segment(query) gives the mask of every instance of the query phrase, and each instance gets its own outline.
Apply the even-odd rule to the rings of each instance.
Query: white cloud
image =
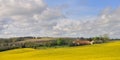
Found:
[[[0,21],[1,21],[0,24],[0,28],[2,35],[6,37],[13,36],[20,36],[35,35],[43,36],[47,34],[48,35],[52,29],[52,26],[56,25],[57,21],[55,20],[62,18],[63,16],[63,15],[60,10],[56,8],[52,9],[48,7],[47,6],[44,2],[43,0],[0,0],[0,7],[1,5],[0,11],[1,9],[0,14],[0,18],[1,16]]]
[[[98,18],[94,17],[97,19],[91,20],[86,20],[88,21],[84,20],[86,21],[76,20],[78,21],[74,20],[68,20],[70,19],[65,20],[61,20],[61,22],[59,22],[55,27],[54,25],[54,29],[58,31],[59,32],[61,32],[66,33],[62,35],[68,34],[66,35],[70,36],[72,33],[73,35],[71,36],[83,36],[88,37],[97,36],[105,34],[109,34],[111,36],[109,37],[115,38],[119,38],[120,30],[119,32],[120,28],[119,29],[120,25],[120,16],[119,18],[120,14],[120,8],[118,8],[115,10],[113,10],[109,8],[110,9],[106,8],[108,9],[102,10],[104,11],[100,13],[102,14],[97,17]]]
[[[45,8],[46,4],[42,1],[44,0],[0,0],[0,7],[1,5],[0,10],[0,16],[4,16],[2,17],[7,16],[21,15],[30,15],[34,13],[39,13],[43,11],[46,7]]]

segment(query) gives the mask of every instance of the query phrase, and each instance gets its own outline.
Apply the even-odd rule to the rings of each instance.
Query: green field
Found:
[[[88,45],[84,46],[70,47],[59,48],[55,48],[41,49],[43,50],[37,49],[28,48],[16,49],[2,52],[0,52],[0,60],[120,60],[120,41],[115,41],[113,42],[112,42],[101,44]]]

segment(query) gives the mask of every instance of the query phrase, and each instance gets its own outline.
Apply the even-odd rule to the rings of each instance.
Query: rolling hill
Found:
[[[41,49],[24,48],[11,50],[2,52],[0,52],[0,60],[120,60],[120,41],[116,41],[112,42],[101,44],[88,45],[84,46],[71,47],[59,48],[53,48],[43,49],[39,50]]]

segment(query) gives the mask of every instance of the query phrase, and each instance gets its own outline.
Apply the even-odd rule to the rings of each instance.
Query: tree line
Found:
[[[5,39],[1,38],[0,41],[0,51],[11,50],[9,49],[23,48],[35,48],[36,49],[40,47],[48,47],[63,46],[74,46],[72,42],[74,42],[72,41],[77,39],[84,40],[90,40],[88,41],[94,40],[96,44],[97,43],[104,43],[109,41],[111,39],[106,35],[102,36],[100,36],[88,38],[82,38],[84,37],[76,38],[59,38],[51,40],[46,40],[38,41],[27,41],[25,40],[33,39],[34,40],[34,37],[21,37],[13,38]],[[37,38],[40,39],[41,39],[41,37]]]

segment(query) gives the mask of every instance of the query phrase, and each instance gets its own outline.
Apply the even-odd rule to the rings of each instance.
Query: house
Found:
[[[72,43],[75,45],[91,45],[95,42],[93,40],[91,41],[87,40],[83,40],[77,39],[78,40],[74,40]]]

